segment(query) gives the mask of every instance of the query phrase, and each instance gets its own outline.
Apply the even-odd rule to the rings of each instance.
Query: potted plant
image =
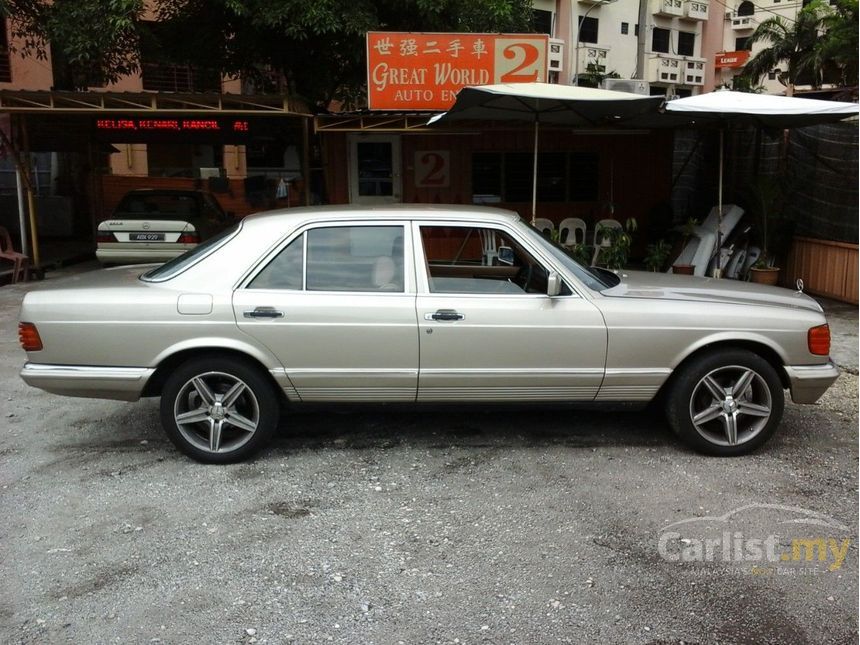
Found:
[[[653,272],[663,271],[662,270],[671,252],[672,248],[670,244],[665,239],[661,239],[656,242],[648,245],[646,248],[646,254],[644,261],[646,268]]]
[[[749,270],[749,281],[763,284],[774,285],[778,283],[780,268],[776,266],[776,258],[772,253],[769,244],[774,227],[778,224],[782,198],[782,188],[778,179],[772,176],[759,176],[752,185],[749,192],[749,209],[754,218],[758,237],[761,247],[761,253],[758,261]]]
[[[599,259],[601,264],[608,269],[619,270],[627,264],[630,248],[632,244],[632,234],[637,228],[637,219],[628,217],[623,228],[603,227],[598,231],[597,239],[602,240],[596,250],[595,265]]]
[[[690,238],[694,235],[696,228],[699,224],[697,219],[690,217],[680,229],[681,235],[681,243],[680,247],[681,251],[685,248]],[[672,267],[673,274],[690,275],[694,275],[695,265],[679,263],[675,263]]]

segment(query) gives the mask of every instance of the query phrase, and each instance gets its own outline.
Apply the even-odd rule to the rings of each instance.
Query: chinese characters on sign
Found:
[[[484,34],[367,32],[368,71],[368,107],[373,110],[445,110],[453,104],[458,90],[465,86],[506,83],[546,81],[548,36],[533,34]]]

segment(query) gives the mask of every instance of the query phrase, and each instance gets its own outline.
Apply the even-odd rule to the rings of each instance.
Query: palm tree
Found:
[[[834,11],[825,16],[824,23],[826,30],[826,36],[821,44],[822,51],[826,59],[831,62],[839,70],[841,78],[840,83],[842,87],[856,85],[858,81],[858,0],[836,0]]]
[[[761,22],[749,39],[749,46],[759,42],[770,43],[769,47],[761,51],[749,60],[745,66],[743,75],[757,83],[767,74],[785,62],[787,68],[778,74],[777,78],[787,89],[787,94],[792,95],[799,76],[809,76],[813,87],[821,87],[825,59],[821,37],[826,27],[826,18],[828,10],[821,4],[821,0],[813,0],[799,12],[796,21],[791,22],[780,16],[774,16]]]

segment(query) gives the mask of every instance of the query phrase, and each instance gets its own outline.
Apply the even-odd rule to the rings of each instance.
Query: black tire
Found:
[[[233,357],[220,357],[211,356],[190,360],[182,364],[167,378],[162,391],[160,407],[162,425],[168,437],[176,447],[191,458],[203,463],[223,464],[241,461],[262,449],[269,443],[277,427],[280,414],[280,401],[276,388],[255,364]],[[179,422],[179,415],[185,415],[186,423]]]
[[[784,391],[779,377],[772,365],[760,356],[748,350],[725,348],[705,353],[682,365],[672,378],[666,398],[666,411],[667,419],[674,432],[686,443],[698,452],[716,456],[737,456],[754,451],[769,439],[781,421],[784,408]]]

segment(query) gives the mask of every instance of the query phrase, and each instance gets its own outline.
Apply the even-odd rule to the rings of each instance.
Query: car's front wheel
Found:
[[[741,349],[720,349],[697,357],[681,367],[672,382],[667,400],[667,414],[669,423],[681,439],[700,452],[720,456],[733,456],[747,453],[759,447],[773,434],[781,419],[784,407],[784,392],[778,375],[770,363],[755,353]]]
[[[275,387],[256,367],[245,361],[230,357],[206,357],[185,362],[169,376],[163,388],[160,407],[162,424],[170,440],[183,452],[197,461],[208,463],[232,463],[246,458],[261,449],[269,442],[278,424],[280,406]]]

